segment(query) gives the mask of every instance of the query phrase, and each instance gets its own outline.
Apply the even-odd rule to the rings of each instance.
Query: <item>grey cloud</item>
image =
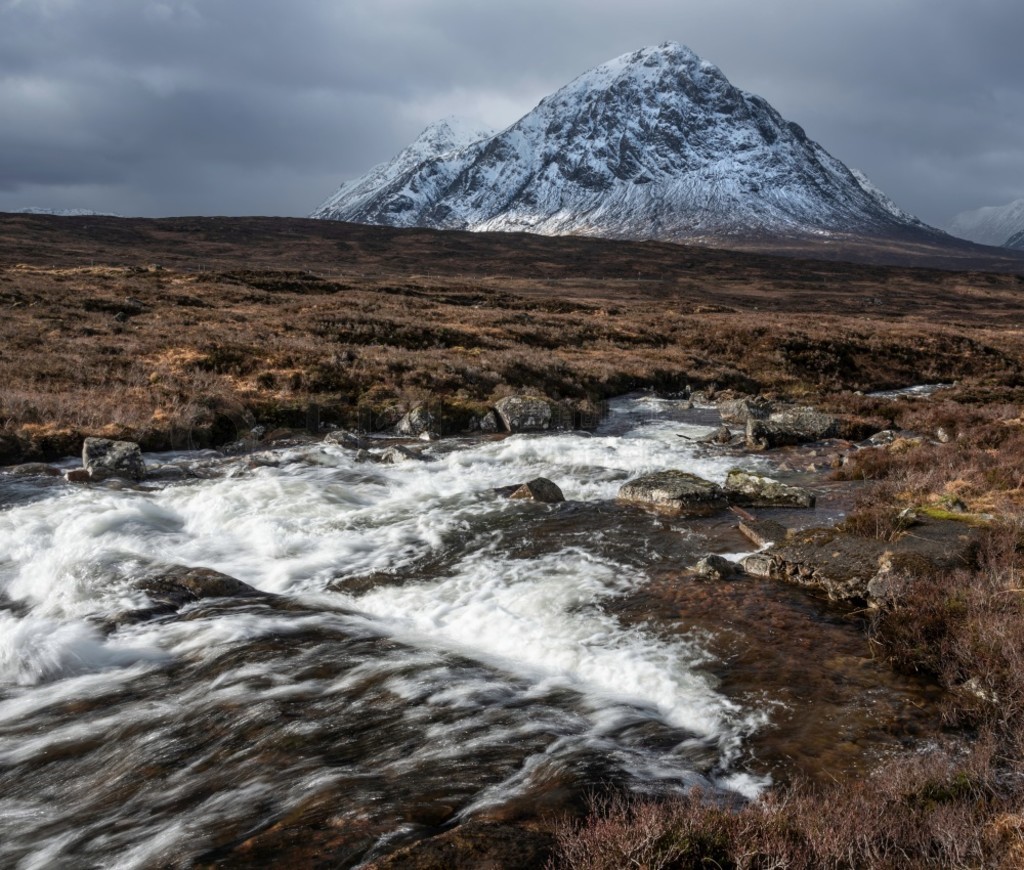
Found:
[[[597,63],[644,45],[677,39],[718,65],[736,85],[762,95],[842,160],[864,171],[903,207],[936,224],[958,211],[1024,196],[1024,64],[1016,43],[1024,29],[1024,8],[1015,0],[982,0],[969,5],[946,0],[862,0],[854,5],[782,0],[768,4],[751,0],[638,0],[628,5],[608,0],[525,0],[512,4],[485,4],[463,0],[185,0],[0,0],[0,206],[94,207],[129,214],[306,214],[342,181],[395,154],[435,115],[477,110],[490,122],[510,123],[545,95]]]

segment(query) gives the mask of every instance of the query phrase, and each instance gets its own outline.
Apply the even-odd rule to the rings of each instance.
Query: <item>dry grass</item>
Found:
[[[1024,818],[1002,784],[992,779],[991,747],[981,742],[968,756],[959,757],[940,751],[887,764],[862,781],[830,788],[795,786],[739,808],[723,806],[696,792],[684,799],[657,802],[622,796],[595,798],[585,820],[563,822],[557,831],[558,848],[548,867],[569,870],[618,870],[629,866],[649,870],[688,870],[692,868],[782,868],[793,870],[873,868],[942,868],[1017,867],[1024,852]]]

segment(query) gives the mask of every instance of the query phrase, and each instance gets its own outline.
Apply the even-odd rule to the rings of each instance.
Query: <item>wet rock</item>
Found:
[[[501,868],[540,868],[546,866],[554,846],[554,836],[547,832],[501,822],[469,821],[451,830],[399,849],[391,854],[363,866],[368,870],[469,870],[497,870]]]
[[[382,464],[398,464],[410,461],[424,461],[424,457],[417,451],[409,448],[403,445],[395,445],[385,450],[376,457],[378,462]]]
[[[3,469],[6,473],[17,476],[38,476],[57,477],[61,476],[60,470],[45,463],[26,463]]]
[[[83,468],[67,470],[63,476],[66,481],[70,483],[82,484],[89,483],[98,483],[111,480],[118,477],[117,473],[111,470],[100,468],[89,469]]]
[[[147,480],[158,481],[176,481],[185,479],[187,475],[184,469],[179,466],[171,464],[163,464],[147,470]]]
[[[886,542],[858,537],[845,533],[841,528],[813,529],[791,534],[785,543],[766,554],[772,558],[768,576],[823,592],[834,600],[871,601],[883,603],[899,593],[898,579],[909,575],[916,576],[957,567],[968,567],[976,562],[979,543],[979,530],[965,523],[952,520],[923,519],[893,541]]]
[[[817,441],[838,435],[839,429],[839,422],[837,418],[813,408],[795,406],[771,412],[767,420],[750,418],[746,425],[746,442],[749,449],[760,450]]]
[[[730,444],[734,437],[732,431],[724,424],[714,432],[697,440],[703,443],[725,445]]]
[[[83,445],[82,456],[83,467],[92,474],[97,471],[101,471],[139,481],[145,476],[145,466],[139,445],[133,442],[117,441],[101,438],[86,438]]]
[[[733,469],[728,473],[725,485],[725,495],[730,503],[751,507],[764,507],[785,506],[805,508],[814,507],[816,497],[806,489],[785,484],[770,478],[755,474],[739,469]]]
[[[327,434],[324,439],[325,442],[331,444],[350,450],[365,450],[368,446],[366,440],[355,434],[345,430],[337,430]]]
[[[513,433],[520,432],[541,431],[550,429],[552,424],[553,410],[551,403],[544,398],[533,396],[512,396],[500,400],[495,404],[494,409],[506,430]]]
[[[738,528],[742,534],[758,547],[764,547],[781,543],[785,541],[788,535],[788,530],[780,523],[770,520],[749,520],[745,519],[740,521]]]
[[[763,420],[768,419],[772,409],[772,405],[770,401],[762,396],[756,397],[745,397],[721,402],[718,407],[721,418],[725,423],[744,424],[750,419]]]
[[[710,555],[699,560],[694,569],[697,575],[710,580],[719,580],[734,576],[737,572],[737,565],[724,557],[716,555]]]
[[[146,593],[157,607],[168,607],[176,610],[185,605],[202,599],[228,597],[251,597],[261,595],[259,591],[247,584],[230,576],[208,568],[197,568],[181,566],[175,566],[158,574],[142,579],[136,584],[136,588]]]
[[[523,499],[536,501],[544,503],[557,503],[565,501],[563,493],[557,485],[547,478],[539,477],[525,483],[501,489],[503,491],[508,490],[507,499]]]
[[[423,404],[416,406],[403,416],[401,420],[395,425],[395,433],[407,437],[418,437],[423,434],[435,431],[435,418]]]
[[[619,489],[618,497],[621,501],[649,505],[660,510],[692,516],[710,515],[726,507],[727,503],[722,487],[686,472],[671,470],[654,473],[628,482]]]

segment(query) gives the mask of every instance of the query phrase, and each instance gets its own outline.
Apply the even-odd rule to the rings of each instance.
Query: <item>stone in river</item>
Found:
[[[629,481],[619,489],[618,499],[625,502],[649,505],[659,510],[693,516],[706,516],[725,508],[727,504],[725,493],[720,486],[690,473],[676,470],[669,470],[654,473]]]

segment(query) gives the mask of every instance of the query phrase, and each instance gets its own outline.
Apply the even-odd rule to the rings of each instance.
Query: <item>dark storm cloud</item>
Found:
[[[512,122],[545,95],[592,66],[626,51],[667,40],[681,41],[719,66],[736,85],[762,95],[839,158],[864,171],[903,207],[936,224],[960,210],[1024,197],[1024,64],[1017,44],[1024,29],[1024,7],[1015,0],[911,0],[826,4],[804,0],[635,1],[533,0],[495,4],[450,0],[0,0],[0,206],[88,207],[130,214],[219,213],[306,214],[342,181],[393,155],[433,119],[448,114],[476,115],[495,126]]]

